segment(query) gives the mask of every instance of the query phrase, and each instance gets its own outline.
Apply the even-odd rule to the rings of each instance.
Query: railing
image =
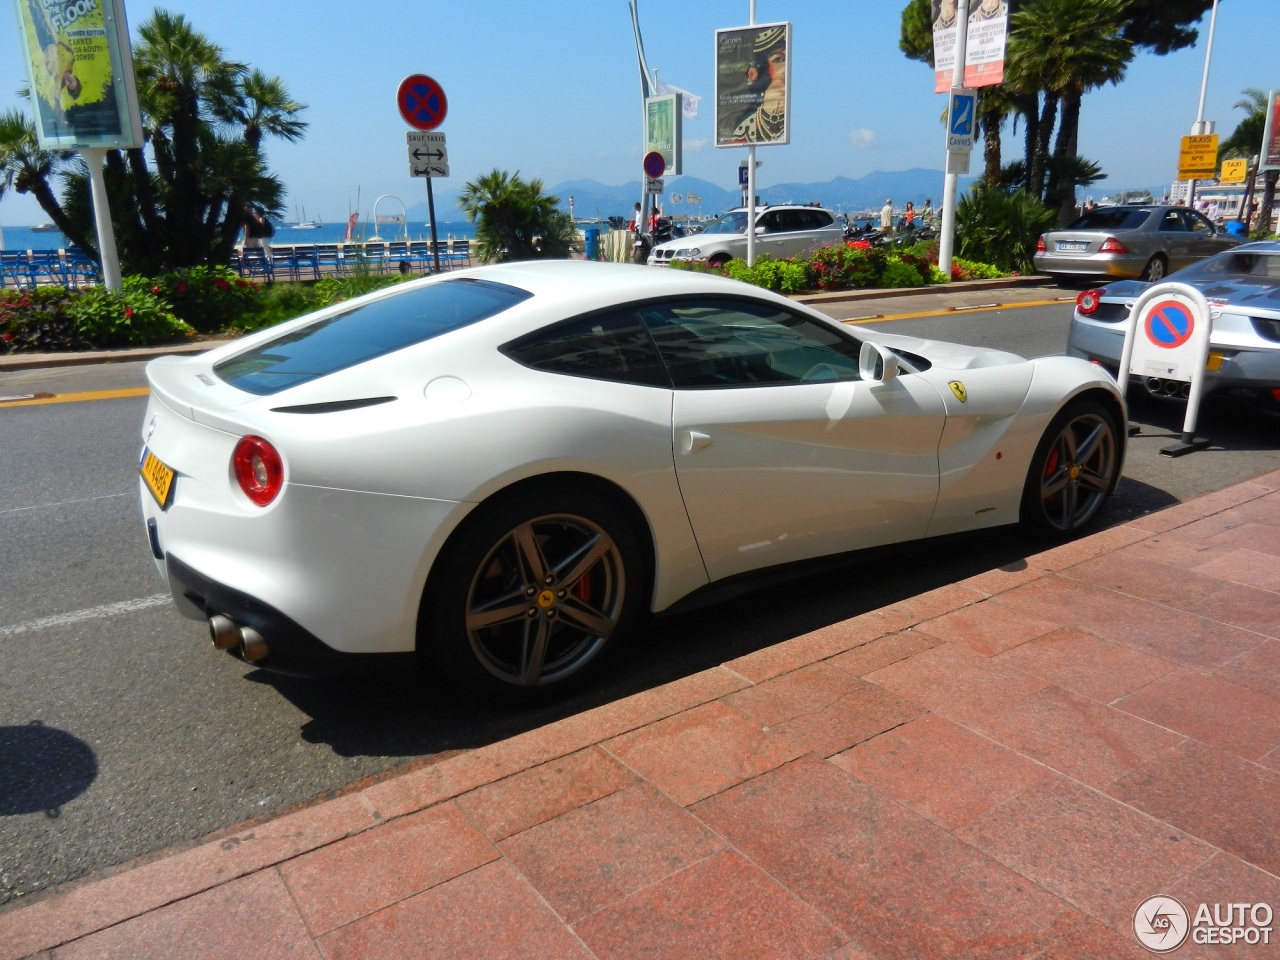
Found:
[[[101,282],[101,270],[85,253],[75,249],[47,249],[43,250],[0,250],[0,289],[34,289],[40,286],[62,286],[68,289],[77,289],[94,286]]]

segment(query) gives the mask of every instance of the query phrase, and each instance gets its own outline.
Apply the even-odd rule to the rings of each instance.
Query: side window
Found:
[[[1179,211],[1173,210],[1169,210],[1164,213],[1159,229],[1163,232],[1185,232],[1185,226],[1182,219],[1179,215]]]
[[[797,210],[787,210],[782,212],[782,230],[789,232],[794,232],[804,230],[809,228],[809,219],[807,215],[807,211]]]
[[[1186,223],[1187,229],[1193,232],[1204,234],[1212,233],[1214,228],[1208,219],[1194,211],[1187,210],[1183,212]]]
[[[859,342],[825,326],[772,305],[736,300],[702,299],[645,305],[638,310],[651,334],[676,388],[721,388],[857,380]]]
[[[625,309],[580,318],[565,322],[505,345],[501,349],[504,354],[524,365],[538,370],[588,378],[668,388],[671,384],[650,337],[634,310]]]
[[[831,226],[834,222],[833,217],[826,211],[814,209],[807,212],[810,222],[808,226],[812,229],[819,229]]]
[[[766,211],[757,221],[758,225],[763,227],[766,233],[774,233],[779,232],[785,229],[783,218],[783,211]]]

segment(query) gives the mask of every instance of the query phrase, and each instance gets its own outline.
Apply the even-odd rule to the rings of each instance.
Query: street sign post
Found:
[[[438,273],[440,268],[432,186],[432,178],[449,176],[444,134],[422,133],[435,130],[446,118],[448,107],[447,98],[440,84],[426,74],[413,74],[403,79],[397,90],[397,105],[405,122],[420,134],[409,132],[407,138],[410,166],[410,177],[425,177],[432,241],[433,270]]]
[[[1177,180],[1196,180],[1211,179],[1215,176],[1217,168],[1218,136],[1213,134],[1183,136],[1181,139]]]
[[[1220,183],[1242,183],[1246,181],[1249,161],[1245,159],[1232,159],[1223,161],[1221,165],[1220,178]]]
[[[666,168],[665,160],[661,153],[654,151],[645,155],[643,162],[643,168],[646,175],[650,178],[660,178],[663,174]]]
[[[962,89],[953,89],[951,93],[948,117],[948,130],[947,151],[952,152],[972,152],[974,139],[976,104],[976,94]]]
[[[660,194],[664,192],[664,180],[659,178],[646,177],[646,191],[650,194]]]

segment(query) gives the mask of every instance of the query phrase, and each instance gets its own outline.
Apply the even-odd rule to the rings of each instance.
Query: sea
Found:
[[[33,250],[64,249],[69,243],[60,232],[35,232],[28,226],[0,226],[0,250]],[[285,224],[277,224],[275,235],[270,242],[275,245],[339,243],[343,241],[346,230],[346,222],[323,225],[313,229],[297,229]],[[474,225],[466,221],[437,221],[436,226],[436,240],[463,239],[474,239]],[[408,240],[432,240],[430,223],[410,221],[407,225]],[[378,235],[384,240],[398,240],[405,238],[399,227],[383,224]],[[374,232],[372,223],[361,222],[357,227],[357,235],[372,239]]]

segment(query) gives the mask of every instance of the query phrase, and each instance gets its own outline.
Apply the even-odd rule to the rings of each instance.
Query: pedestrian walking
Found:
[[[892,230],[893,226],[893,212],[891,199],[887,198],[880,212],[880,228],[882,232],[887,232]]]

